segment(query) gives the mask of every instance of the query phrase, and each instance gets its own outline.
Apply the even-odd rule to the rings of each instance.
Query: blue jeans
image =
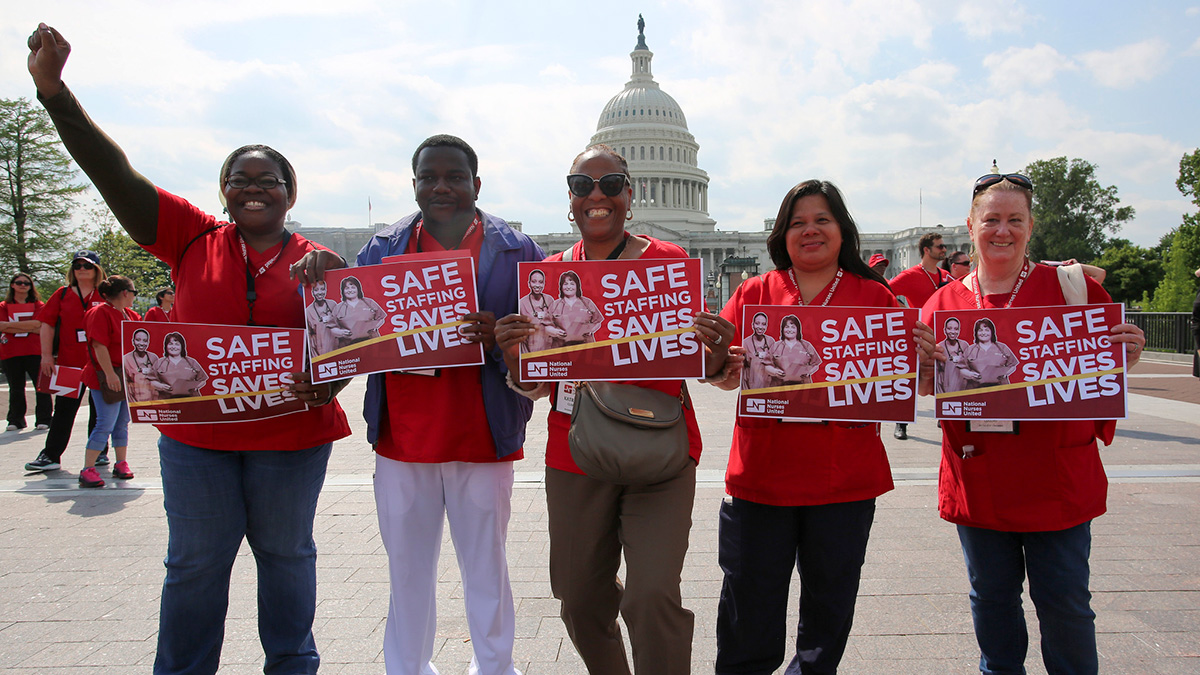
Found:
[[[1025,673],[1024,664],[1029,643],[1021,599],[1023,580],[1028,572],[1031,597],[1039,620],[1043,661],[1049,674],[1096,674],[1098,669],[1094,619],[1088,587],[1091,536],[1089,521],[1066,530],[1039,532],[1005,532],[959,525],[958,529],[971,585],[970,601],[976,636],[981,651],[980,672],[987,674]]]
[[[161,470],[169,532],[168,552],[164,562],[167,572],[162,591],[158,648],[153,672],[157,675],[217,673],[223,639],[231,569],[244,536],[254,555],[258,572],[258,619],[260,639],[266,658],[263,670],[266,675],[316,673],[320,662],[312,633],[316,599],[316,547],[312,536],[315,512],[332,444],[296,451],[216,451],[194,447],[163,436],[159,440]]]
[[[96,424],[89,434],[86,445],[87,449],[95,451],[103,450],[111,437],[112,447],[124,447],[128,445],[128,425],[130,421],[130,414],[127,402],[123,400],[116,403],[105,403],[101,390],[89,389],[90,396],[96,413]]]

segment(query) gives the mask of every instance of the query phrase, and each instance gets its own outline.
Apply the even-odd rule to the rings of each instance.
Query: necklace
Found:
[[[1023,264],[1018,278],[1003,308],[1007,309],[1012,306],[1018,293],[1029,274],[1032,266],[1026,258]],[[974,291],[977,309],[983,309],[983,298],[981,290],[981,286],[978,279],[978,269],[970,274],[971,281],[971,285]]]
[[[821,306],[827,306],[834,294],[843,276],[843,270],[839,267],[827,294],[821,304]],[[790,276],[797,293],[797,305],[801,306],[805,305],[802,294],[800,290],[794,267],[789,269]]]

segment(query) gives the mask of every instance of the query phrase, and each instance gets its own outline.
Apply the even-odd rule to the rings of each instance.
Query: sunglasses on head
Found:
[[[30,286],[32,285],[30,281],[25,280],[14,280],[11,285],[22,286]]]
[[[96,266],[92,263],[84,260],[77,260],[73,262],[72,267],[73,270],[79,270],[83,269],[88,270],[94,270]]]
[[[1014,173],[1012,174],[987,174],[978,178],[974,185],[973,196],[990,187],[1006,180],[1021,188],[1032,191],[1033,187],[1031,179],[1023,175]]]
[[[601,191],[605,196],[614,197],[619,194],[628,182],[628,177],[622,173],[611,173],[596,179],[584,174],[571,174],[567,176],[567,181],[570,192],[574,195],[582,198],[590,195],[595,185],[599,185]]]

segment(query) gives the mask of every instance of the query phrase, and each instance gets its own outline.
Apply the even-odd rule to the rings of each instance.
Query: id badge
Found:
[[[82,343],[87,343],[87,338],[86,331],[83,329],[77,329],[76,333],[77,337],[77,342]]]
[[[555,410],[568,415],[572,415],[576,392],[575,382],[563,381],[557,384],[555,396]]]
[[[998,433],[1015,434],[1019,433],[1019,421],[1001,420],[968,420],[966,423],[966,431],[976,433]]]

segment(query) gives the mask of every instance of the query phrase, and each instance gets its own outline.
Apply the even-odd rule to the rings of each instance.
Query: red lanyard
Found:
[[[246,282],[247,288],[246,297],[249,313],[249,319],[247,325],[256,325],[253,315],[254,304],[257,298],[255,287],[255,279],[265,273],[282,255],[292,235],[285,230],[285,237],[276,255],[269,261],[262,265],[256,273],[252,273],[246,244],[240,230],[238,234],[241,251],[245,265]]]
[[[1019,277],[1012,290],[1008,299],[1003,308],[1007,309],[1012,306],[1018,293],[1029,274],[1031,269],[1031,265],[1027,259],[1023,265]],[[978,270],[971,273],[971,285],[975,294],[977,309],[983,309],[983,299],[980,286],[977,275]]]
[[[480,219],[477,214],[473,221],[463,235],[458,244],[453,247],[445,248],[445,250],[458,250],[462,243],[469,238],[480,223]],[[423,230],[423,220],[418,222],[415,229],[416,245],[417,252],[421,252],[421,245],[420,241]]]
[[[834,294],[843,276],[843,270],[839,267],[831,286],[820,306],[827,306]],[[793,268],[789,268],[790,275],[797,292],[797,305],[801,306],[805,305],[798,283],[798,281]]]
[[[265,273],[281,256],[283,252],[284,246],[282,246],[275,256],[260,267],[257,272],[252,275],[256,278]],[[251,270],[249,260],[247,247],[243,237],[239,231],[239,240],[241,251],[247,270]]]

